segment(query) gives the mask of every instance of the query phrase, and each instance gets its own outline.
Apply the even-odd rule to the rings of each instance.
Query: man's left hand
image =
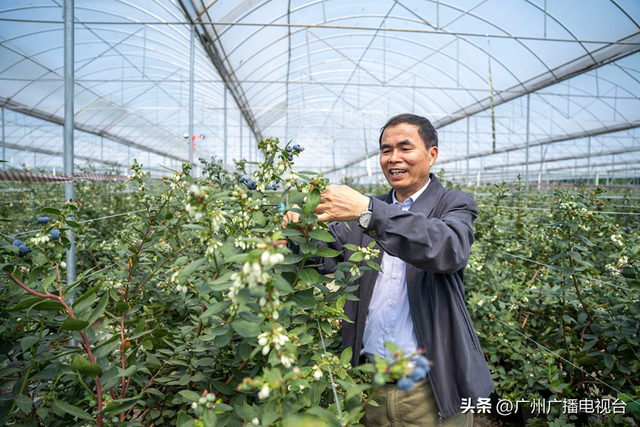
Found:
[[[343,185],[328,185],[325,191],[321,193],[322,197],[320,203],[314,212],[318,214],[318,220],[322,222],[339,221],[344,222],[357,220],[362,213],[367,210],[369,203],[369,197],[363,195],[350,187]]]

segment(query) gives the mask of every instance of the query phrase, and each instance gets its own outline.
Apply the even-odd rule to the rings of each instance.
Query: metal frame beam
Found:
[[[175,156],[165,152],[140,144],[114,134],[106,132],[94,127],[76,123],[75,129],[91,134],[104,137],[115,142],[128,146],[133,147],[182,162],[189,161],[186,157]],[[38,109],[31,108],[7,99],[0,96],[0,104],[6,108],[29,116],[60,125],[64,125],[64,119],[54,115],[48,114]]]
[[[231,69],[225,64],[226,56],[224,48],[220,42],[216,28],[217,23],[211,21],[206,6],[198,7],[195,0],[189,0],[190,4],[197,15],[192,19],[190,10],[185,3],[186,0],[178,0],[187,18],[192,22],[189,23],[195,26],[196,34],[200,40],[201,44],[221,77],[225,85],[234,99],[256,139],[262,139],[262,133],[255,118],[252,113],[246,96],[240,83],[236,78]]]

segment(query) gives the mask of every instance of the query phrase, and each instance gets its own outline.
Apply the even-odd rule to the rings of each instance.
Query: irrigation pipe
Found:
[[[330,365],[328,365],[327,368],[328,369],[332,387],[334,396],[340,420],[341,425],[344,425],[344,421],[335,385]],[[325,358],[327,358],[327,354],[321,328],[318,319],[316,319],[324,352]]]
[[[619,394],[623,395],[627,397],[635,403],[640,403],[631,397],[596,377],[575,364],[549,349],[540,343],[522,333],[511,326],[495,317],[493,320],[496,320],[500,323],[509,328],[515,332],[536,344],[555,356],[583,372],[584,373],[598,382],[608,387]]]
[[[139,210],[128,212],[117,214],[107,216],[98,218],[81,221],[78,223],[85,223],[116,217],[126,215],[133,213],[137,213],[139,212],[146,211],[146,209],[143,209]],[[42,230],[33,230],[24,232],[16,233],[15,232],[15,236],[34,233],[41,231]]]
[[[528,207],[502,206],[498,206],[498,209],[506,209],[527,210],[531,210],[550,211],[550,208],[538,208]],[[619,212],[599,211],[589,211],[595,213],[602,214],[625,215],[640,215],[640,213],[632,212]],[[495,207],[492,205],[478,205],[478,207]]]
[[[549,268],[553,270],[557,270],[563,268],[558,266],[549,265],[536,261],[496,249],[495,251],[502,253],[506,255],[524,260],[530,262]],[[617,288],[630,292],[632,291],[627,288],[597,279],[579,274],[575,274],[575,276],[596,282],[602,283],[607,286],[611,286]]]

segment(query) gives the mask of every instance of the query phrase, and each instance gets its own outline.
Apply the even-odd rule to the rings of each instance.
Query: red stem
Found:
[[[68,314],[71,318],[76,319],[75,313],[73,311],[63,299],[62,296],[56,296],[52,294],[42,294],[28,287],[10,273],[5,271],[11,280],[28,292],[40,298],[56,300],[64,306]],[[95,379],[97,391],[98,408],[97,421],[97,426],[102,427],[102,414],[99,413],[102,411],[102,394],[99,376],[96,376]],[[83,340],[83,345],[91,363],[95,365],[95,360],[91,350],[90,344],[87,335],[82,329],[80,333]]]

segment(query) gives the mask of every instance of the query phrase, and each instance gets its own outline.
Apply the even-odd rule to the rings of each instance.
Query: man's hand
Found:
[[[281,225],[283,229],[287,228],[288,223],[291,222],[295,223],[299,223],[301,215],[299,213],[292,211],[288,211],[284,216]],[[293,228],[299,231],[306,235],[307,231],[313,230],[313,226],[309,225],[306,231],[303,226],[296,226]],[[301,209],[298,205],[293,205],[292,208],[296,208]]]
[[[318,220],[322,222],[339,221],[344,222],[357,220],[362,213],[367,210],[369,203],[369,198],[363,195],[350,187],[343,185],[328,185],[325,191],[321,193],[322,197],[320,203],[314,212],[318,214]]]

